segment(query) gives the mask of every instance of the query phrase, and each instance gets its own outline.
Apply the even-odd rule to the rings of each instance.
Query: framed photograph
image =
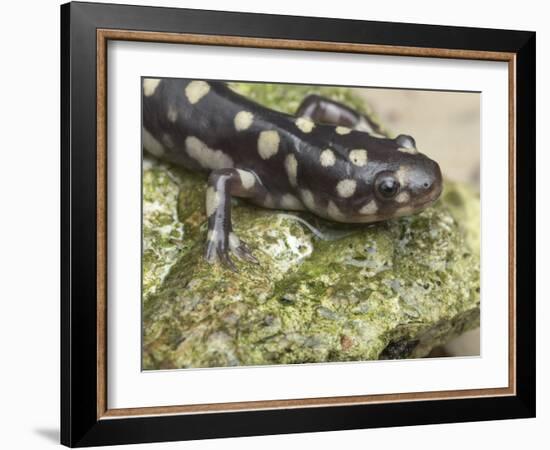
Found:
[[[531,32],[71,2],[61,7],[62,119],[61,442],[70,447],[531,417],[535,416],[535,221],[535,33]]]

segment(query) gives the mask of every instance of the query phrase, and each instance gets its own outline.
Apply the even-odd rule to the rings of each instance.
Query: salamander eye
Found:
[[[375,188],[377,195],[383,199],[390,199],[394,197],[398,192],[400,188],[400,185],[396,178],[390,173],[383,173],[378,176],[375,183]]]

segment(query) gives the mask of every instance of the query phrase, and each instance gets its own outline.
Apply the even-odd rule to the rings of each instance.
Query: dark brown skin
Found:
[[[307,97],[298,109],[299,117],[283,114],[261,106],[238,94],[220,82],[173,79],[143,79],[143,143],[146,150],[159,158],[192,170],[207,171],[209,175],[206,203],[209,229],[205,255],[210,262],[218,260],[234,269],[234,265],[229,256],[230,252],[252,262],[256,261],[249,249],[232,231],[230,200],[232,196],[245,198],[252,203],[268,208],[291,210],[307,210],[323,218],[343,223],[370,223],[416,213],[433,203],[441,195],[442,185],[441,171],[437,163],[417,151],[414,138],[402,134],[393,139],[376,136],[378,131],[366,117],[344,105],[318,96]]]

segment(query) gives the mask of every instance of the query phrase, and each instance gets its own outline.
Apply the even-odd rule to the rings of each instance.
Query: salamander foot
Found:
[[[219,237],[215,235],[217,233],[210,233],[207,242],[205,250],[205,258],[209,263],[213,264],[218,261],[224,266],[235,272],[239,272],[235,264],[230,257],[230,252],[231,252],[241,259],[255,264],[259,264],[259,262],[252,252],[249,246],[238,238],[235,233],[231,232],[227,236]]]

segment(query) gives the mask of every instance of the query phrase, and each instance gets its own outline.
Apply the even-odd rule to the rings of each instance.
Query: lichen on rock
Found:
[[[238,199],[233,201],[233,222],[235,231],[253,250],[260,263],[256,265],[233,258],[239,271],[235,273],[218,265],[210,265],[203,259],[203,247],[206,236],[206,217],[204,211],[205,177],[148,160],[143,175],[144,204],[143,211],[144,260],[143,267],[143,369],[283,364],[421,357],[427,355],[432,348],[479,324],[479,197],[465,185],[446,182],[443,196],[435,205],[416,215],[367,226],[333,224],[306,213],[292,213],[258,208]],[[288,104],[281,100],[282,91],[246,88],[264,103]],[[285,97],[298,95],[295,90],[286,90]],[[339,96],[349,96],[349,90],[339,90]]]

